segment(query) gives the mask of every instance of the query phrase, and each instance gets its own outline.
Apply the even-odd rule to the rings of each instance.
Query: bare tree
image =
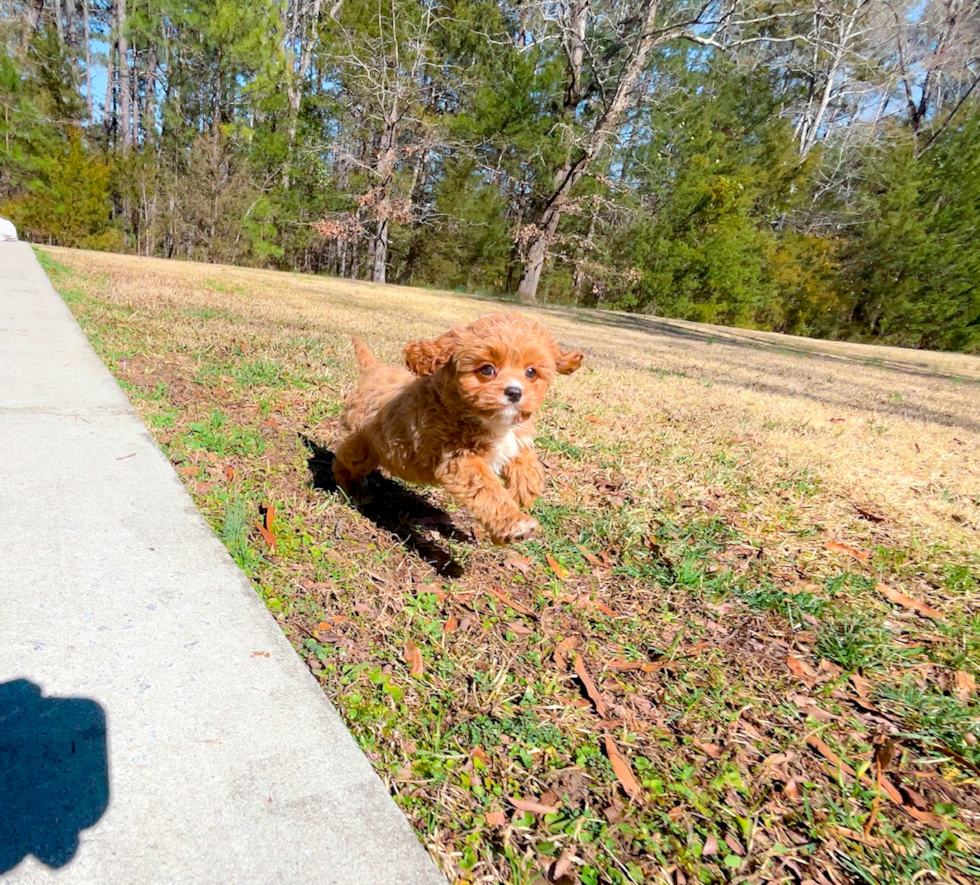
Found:
[[[362,125],[359,156],[347,155],[345,160],[366,175],[369,188],[357,198],[358,208],[355,214],[360,229],[369,231],[372,280],[386,282],[391,224],[411,222],[413,182],[402,186],[398,175],[404,165],[417,171],[417,155],[432,148],[432,127],[424,112],[433,80],[438,78],[432,56],[431,34],[437,23],[437,8],[433,3],[391,3],[388,9],[380,4],[369,28],[338,22],[340,41],[345,50],[338,60],[342,92],[355,109]],[[351,231],[349,221],[335,221],[341,230]],[[321,229],[334,230],[330,224]]]

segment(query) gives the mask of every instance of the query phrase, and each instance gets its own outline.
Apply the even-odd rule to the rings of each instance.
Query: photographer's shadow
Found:
[[[374,472],[364,480],[363,494],[355,496],[351,502],[354,507],[377,526],[397,536],[405,545],[433,567],[440,576],[454,579],[463,576],[464,570],[449,551],[426,537],[420,530],[421,525],[451,540],[470,542],[472,537],[455,526],[448,514],[405,486]],[[308,466],[316,489],[333,493],[339,491],[333,475],[334,454],[300,433],[301,439],[309,451]]]
[[[91,699],[76,697],[43,697],[41,687],[25,679],[0,683],[0,875],[14,868],[30,853],[50,868],[61,868],[72,860],[78,849],[80,831],[96,823],[108,807],[109,795],[106,719],[103,707]]]

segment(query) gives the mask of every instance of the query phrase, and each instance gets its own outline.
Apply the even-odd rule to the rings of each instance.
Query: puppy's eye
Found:
[[[526,378],[532,380],[537,377],[537,372],[532,366],[526,369],[525,374]]]
[[[487,377],[494,377],[496,374],[496,370],[494,366],[489,364],[486,364],[479,368],[479,373]]]

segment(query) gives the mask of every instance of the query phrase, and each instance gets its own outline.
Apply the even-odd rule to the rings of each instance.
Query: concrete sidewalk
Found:
[[[27,243],[0,243],[0,875],[5,883],[255,883],[446,884],[354,741],[253,590],[199,514],[170,466],[46,279]]]

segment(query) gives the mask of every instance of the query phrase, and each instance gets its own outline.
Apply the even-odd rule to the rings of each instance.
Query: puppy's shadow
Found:
[[[424,527],[450,540],[471,542],[472,537],[455,526],[448,514],[408,488],[375,472],[368,476],[362,484],[362,490],[352,497],[351,504],[364,516],[371,520],[377,527],[396,535],[407,547],[432,566],[441,577],[457,579],[464,574],[463,568],[446,549],[426,537],[420,529]],[[339,491],[333,473],[334,453],[304,435],[298,434],[309,452],[308,465],[315,489],[331,493]]]

